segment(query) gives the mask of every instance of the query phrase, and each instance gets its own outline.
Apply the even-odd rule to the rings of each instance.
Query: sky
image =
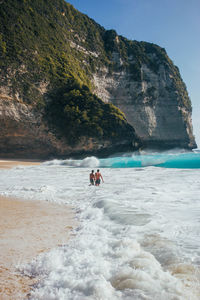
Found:
[[[145,41],[157,44],[166,49],[169,57],[180,70],[181,76],[185,83],[192,103],[193,111],[192,116],[194,132],[197,143],[200,149],[200,0],[100,0],[68,0],[75,8],[84,13],[101,25],[106,29],[115,29],[118,34],[132,40]]]

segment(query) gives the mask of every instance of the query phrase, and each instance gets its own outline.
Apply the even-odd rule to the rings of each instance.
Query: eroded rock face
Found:
[[[125,114],[128,121],[134,128],[137,135],[141,138],[144,147],[162,149],[173,148],[177,147],[190,149],[196,147],[192,126],[191,115],[191,108],[184,105],[179,93],[174,87],[174,75],[161,64],[157,73],[153,73],[144,63],[141,68],[141,81],[135,81],[131,78],[131,74],[124,69],[119,72],[113,72],[111,77],[107,68],[103,68],[95,74],[93,80],[95,87],[95,93],[106,102],[111,102],[122,110]],[[119,65],[122,63],[119,60]]]
[[[30,107],[15,100],[8,96],[0,94],[0,129],[1,127],[0,136],[0,151],[1,157],[20,157],[24,158],[28,157],[37,158],[42,157],[46,151],[51,152],[53,148],[48,141],[48,134],[45,134],[44,128],[41,128],[41,115],[35,114]],[[30,153],[30,156],[27,156],[27,153]]]
[[[115,30],[106,30],[85,15],[80,13],[64,0],[55,0],[49,5],[47,1],[41,0],[40,6],[37,2],[7,0],[2,2],[0,9],[1,20],[0,45],[0,61],[1,65],[0,84],[0,157],[44,158],[53,157],[62,157],[86,154],[108,154],[121,151],[133,151],[140,147],[166,149],[177,147],[189,149],[197,147],[192,132],[191,113],[191,103],[185,86],[178,71],[164,49],[154,44],[143,42],[131,41],[117,34]],[[105,105],[100,99],[106,102],[115,104],[124,114],[110,105]],[[93,92],[100,98],[96,101]],[[21,22],[14,22],[18,17]],[[64,91],[61,95],[59,89]],[[49,105],[51,102],[56,105]]]
[[[18,158],[41,159],[60,157],[61,158],[75,156],[81,156],[85,154],[92,155],[96,154],[99,155],[107,155],[116,151],[125,151],[137,148],[137,145],[130,145],[130,141],[125,139],[112,144],[110,140],[100,141],[94,138],[82,137],[75,146],[70,146],[64,137],[59,136],[48,127],[48,123],[43,119],[43,114],[36,111],[31,106],[21,103],[4,93],[0,95],[0,157],[5,158]]]
[[[176,147],[190,149],[195,148],[196,146],[192,130],[191,113],[191,109],[184,106],[180,99],[180,95],[173,87],[173,74],[166,70],[164,65],[160,65],[159,72],[156,74],[143,64],[141,69],[142,81],[134,81],[129,72],[122,68],[120,71],[114,71],[111,75],[106,67],[101,68],[98,72],[93,75],[93,82],[95,86],[95,92],[103,101],[112,103],[118,107],[125,113],[128,122],[132,125],[142,142],[141,146],[148,148],[167,149]],[[24,104],[17,95],[12,95],[12,90],[7,87],[1,87],[0,100],[0,153],[1,157],[43,158],[54,157],[62,157],[86,154],[109,154],[118,150],[125,151],[129,150],[129,141],[125,140],[113,145],[110,141],[99,141],[93,138],[82,138],[77,145],[73,147],[68,144],[64,138],[58,136],[52,131],[44,120],[42,112],[35,111],[31,105]],[[137,149],[137,144],[133,148]]]

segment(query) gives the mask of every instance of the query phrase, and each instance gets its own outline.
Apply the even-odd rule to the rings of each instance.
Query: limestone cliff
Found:
[[[115,71],[110,74],[108,68],[103,68],[94,74],[93,80],[95,87],[95,93],[102,99],[107,102],[111,102],[122,110],[125,114],[128,121],[134,128],[137,134],[142,141],[143,147],[162,149],[173,148],[195,148],[196,144],[193,134],[191,115],[191,106],[184,83],[180,79],[181,78],[178,69],[172,64],[166,64],[166,60],[159,61],[159,66],[156,72],[152,71],[145,63],[141,64],[140,71],[141,80],[133,80],[130,72],[123,68],[123,64],[118,53],[114,53],[118,60],[118,64],[121,66],[120,71]],[[176,87],[177,76],[182,86],[183,95],[180,91],[180,87]],[[154,52],[154,60],[159,59]]]
[[[72,144],[66,141],[66,137],[62,134],[59,134],[57,130],[52,130],[51,126],[49,126],[49,122],[44,119],[44,113],[39,111],[30,105],[25,104],[2,93],[0,97],[0,156],[3,158],[20,158],[39,159],[73,157],[79,157],[85,154],[92,155],[108,155],[117,151],[130,151],[138,148],[139,142],[130,126],[128,128],[128,133],[130,137],[125,133],[125,135],[119,139],[112,139],[108,138],[102,139],[95,137],[88,137],[88,135],[78,137],[76,143]]]
[[[90,153],[104,155],[119,151],[129,151],[144,147],[164,149],[178,147],[190,149],[196,146],[192,131],[191,116],[191,103],[185,86],[178,71],[166,54],[165,50],[156,45],[143,42],[131,41],[117,34],[114,30],[106,30],[85,15],[79,12],[63,0],[51,0],[47,2],[43,0],[9,0],[1,1],[0,12],[0,129],[0,156],[9,157],[32,157],[36,158],[61,157]]]

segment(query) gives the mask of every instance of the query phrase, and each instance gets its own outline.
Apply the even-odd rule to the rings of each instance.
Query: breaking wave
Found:
[[[200,153],[196,152],[197,153],[193,152],[189,153],[161,153],[141,155],[137,155],[133,154],[128,156],[124,156],[112,157],[103,159],[99,159],[93,156],[80,160],[66,159],[68,160],[55,160],[44,163],[47,165],[59,165],[85,168],[83,167],[97,168],[95,167],[108,168],[137,168],[151,166],[158,167],[171,168],[192,169],[196,169],[200,168]]]

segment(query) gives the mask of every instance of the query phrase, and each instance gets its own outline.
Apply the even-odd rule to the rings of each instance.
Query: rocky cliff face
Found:
[[[75,145],[71,145],[66,140],[65,136],[58,134],[58,132],[49,127],[49,122],[44,117],[44,112],[40,112],[30,105],[24,104],[16,97],[11,97],[8,89],[1,88],[0,99],[0,156],[3,158],[17,158],[38,159],[74,157],[79,157],[83,155],[99,155],[103,156],[108,155],[117,151],[130,151],[139,147],[139,140],[135,139],[134,132],[130,139],[126,136],[118,140],[104,139],[104,140],[94,137],[82,136]]]
[[[108,69],[104,67],[94,74],[93,79],[95,87],[95,93],[106,102],[111,102],[122,110],[125,114],[128,121],[134,128],[137,134],[142,141],[143,147],[150,148],[164,149],[171,148],[182,148],[191,149],[196,147],[195,139],[193,133],[191,114],[191,107],[184,82],[180,81],[183,94],[180,91],[180,87],[176,85],[177,75],[180,80],[180,75],[178,69],[172,64],[168,66],[165,61],[160,61],[157,72],[153,72],[146,64],[142,64],[140,68],[141,76],[141,80],[137,81],[132,78],[132,74],[123,67],[123,63],[118,52],[112,57],[117,57],[116,63],[121,66],[120,71],[114,71],[111,75]],[[156,60],[156,53],[153,59]]]
[[[165,50],[156,45],[143,42],[131,41],[117,34],[114,30],[107,31],[88,17],[75,10],[71,5],[61,0],[51,1],[47,4],[44,0],[27,1],[8,0],[2,2],[0,8],[0,63],[1,67],[0,80],[0,157],[20,157],[35,158],[62,157],[86,154],[104,155],[120,151],[131,151],[142,147],[147,148],[167,149],[176,147],[190,149],[196,146],[192,131],[191,114],[191,103],[185,86],[178,71],[166,54]]]

